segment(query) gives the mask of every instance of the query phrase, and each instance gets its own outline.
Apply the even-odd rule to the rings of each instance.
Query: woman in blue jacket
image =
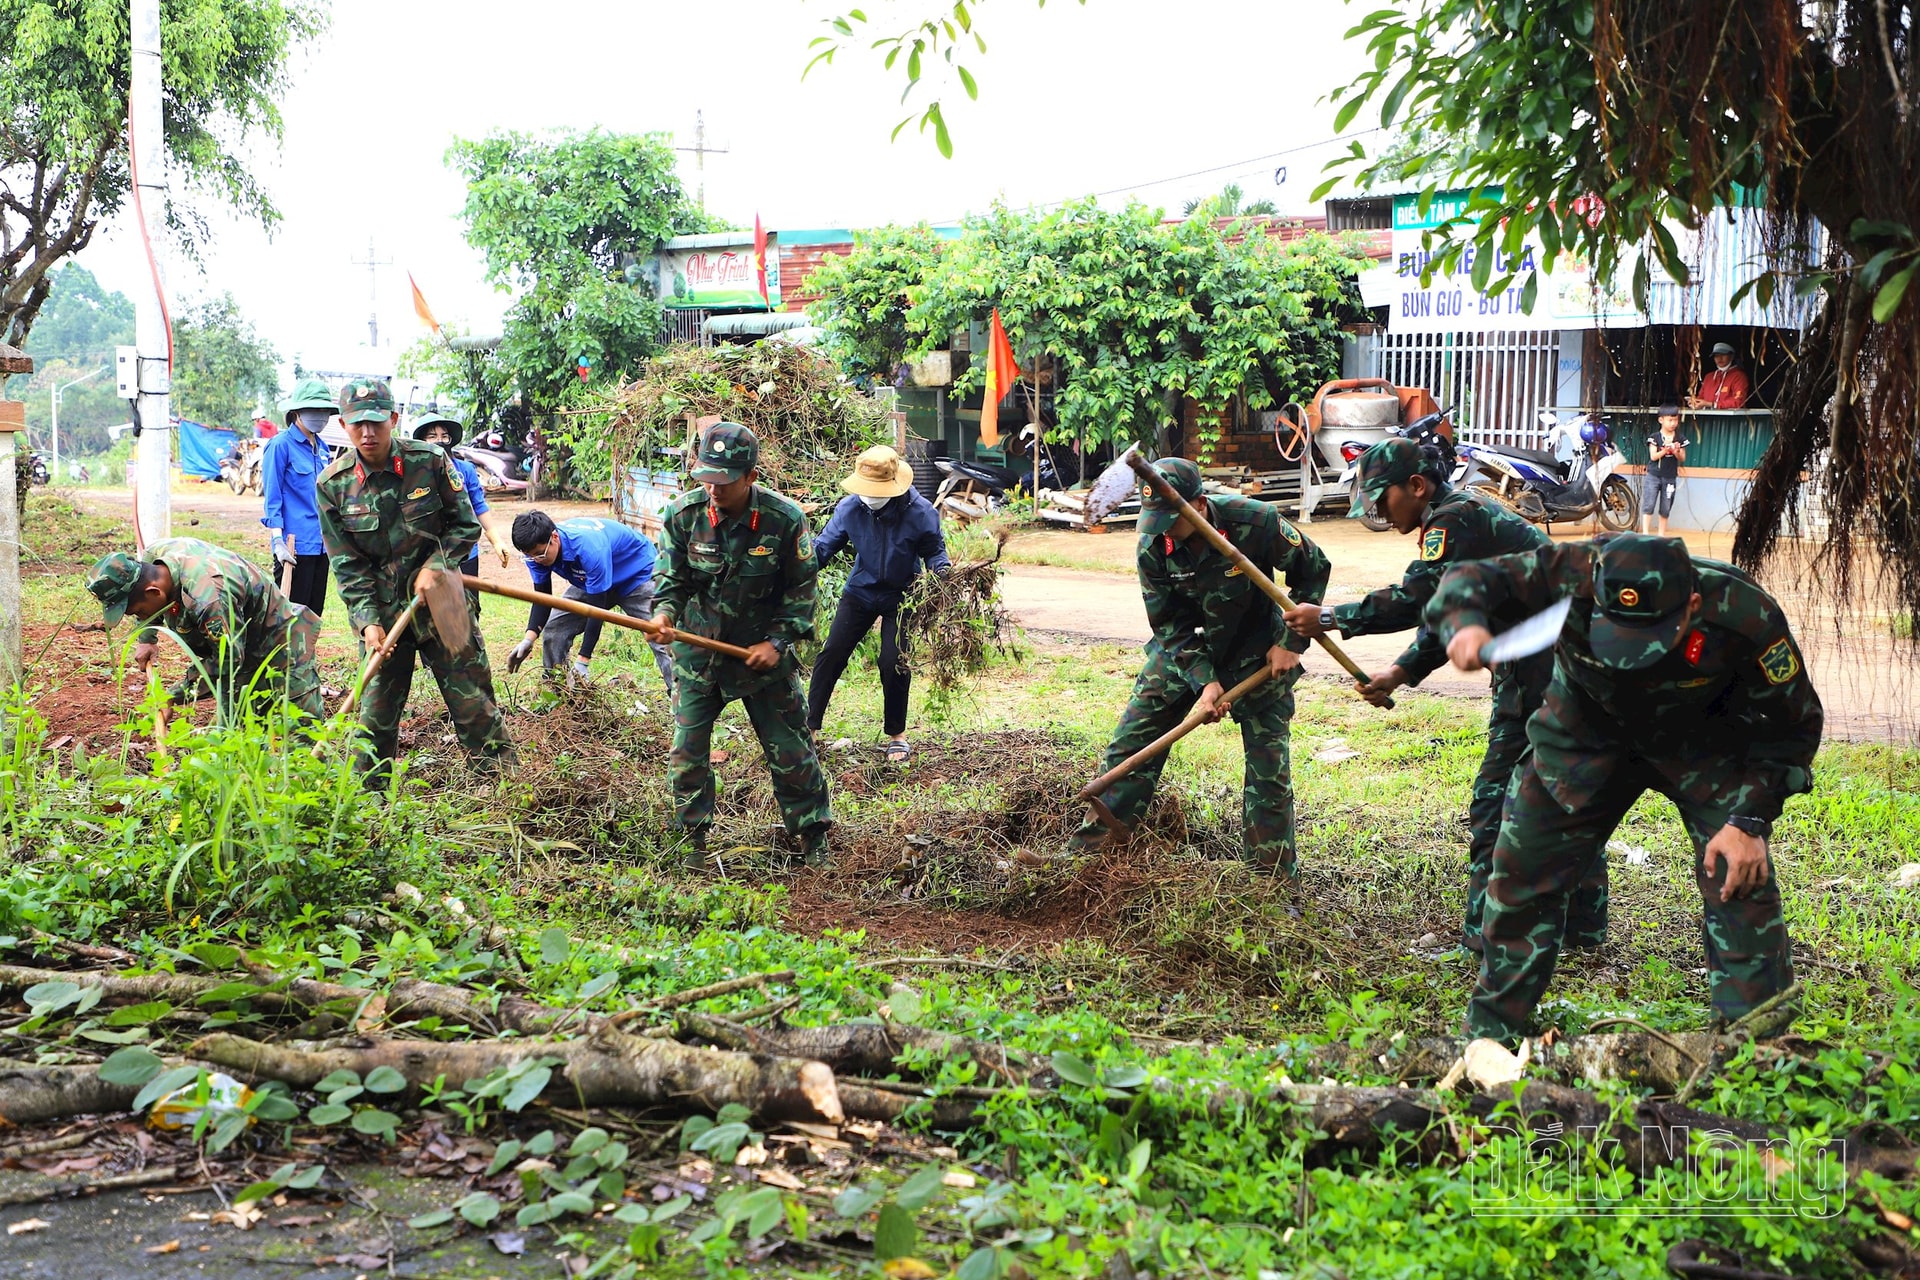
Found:
[[[898,612],[902,597],[923,568],[942,573],[950,565],[938,514],[929,501],[914,489],[911,466],[892,448],[878,445],[861,454],[852,475],[841,481],[849,496],[842,499],[813,546],[816,561],[822,568],[850,543],[857,556],[827,638],[812,670],[808,703],[809,728],[818,734],[834,689],[852,653],[877,620],[881,623],[880,673],[887,760],[903,764],[911,755],[905,736],[911,674],[901,665],[898,646]]]

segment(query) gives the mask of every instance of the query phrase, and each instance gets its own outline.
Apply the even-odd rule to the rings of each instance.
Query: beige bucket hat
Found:
[[[910,464],[890,446],[880,445],[867,449],[859,456],[853,473],[841,482],[842,488],[852,494],[875,497],[896,497],[912,489],[914,478]]]

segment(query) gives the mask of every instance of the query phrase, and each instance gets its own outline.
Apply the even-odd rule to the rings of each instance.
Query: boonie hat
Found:
[[[395,404],[389,385],[381,379],[368,379],[349,382],[344,386],[339,398],[339,410],[344,424],[353,424],[383,421],[392,417],[395,411]]]
[[[415,420],[411,432],[411,439],[420,440],[423,432],[429,427],[438,425],[446,427],[451,435],[449,448],[460,443],[463,437],[463,425],[455,418],[435,410],[430,410]]]
[[[330,412],[338,412],[335,399],[325,382],[317,378],[305,378],[298,383],[289,397],[278,404],[283,426],[290,424],[295,414],[301,409],[322,409]]]
[[[110,630],[124,617],[132,591],[139,581],[143,563],[131,553],[117,551],[102,557],[92,568],[86,587],[101,603],[104,610],[104,623]]]
[[[1660,660],[1678,644],[1697,580],[1687,549],[1681,539],[1626,533],[1600,541],[1594,568],[1595,611],[1590,625],[1590,643],[1595,658],[1606,666],[1630,670],[1645,668]]]
[[[1143,536],[1155,536],[1165,533],[1179,520],[1181,514],[1177,507],[1165,501],[1155,488],[1143,483],[1142,507],[1138,528]],[[1169,482],[1174,491],[1190,504],[1201,500],[1203,487],[1201,473],[1193,461],[1181,457],[1157,461],[1154,466]]]
[[[841,481],[841,487],[851,494],[864,496],[890,498],[900,496],[912,488],[914,478],[910,464],[890,446],[880,445],[867,449],[859,455],[853,473]]]
[[[732,483],[757,467],[758,443],[753,431],[741,424],[724,421],[709,426],[701,434],[689,476],[694,482]]]

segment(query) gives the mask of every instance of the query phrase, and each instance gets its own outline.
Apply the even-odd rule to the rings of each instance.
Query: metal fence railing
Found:
[[[1385,378],[1399,386],[1424,386],[1441,405],[1459,405],[1454,421],[1459,432],[1479,442],[1539,448],[1542,436],[1537,414],[1554,403],[1561,334],[1551,330],[1382,334],[1370,345],[1371,376]]]

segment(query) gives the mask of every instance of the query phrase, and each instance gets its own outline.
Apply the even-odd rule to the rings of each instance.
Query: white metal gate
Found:
[[[1371,345],[1372,366],[1367,375],[1385,378],[1397,385],[1426,387],[1442,407],[1458,405],[1454,423],[1461,434],[1479,442],[1538,448],[1543,436],[1537,420],[1539,411],[1554,404],[1561,334],[1553,330],[1425,333],[1385,333]]]

